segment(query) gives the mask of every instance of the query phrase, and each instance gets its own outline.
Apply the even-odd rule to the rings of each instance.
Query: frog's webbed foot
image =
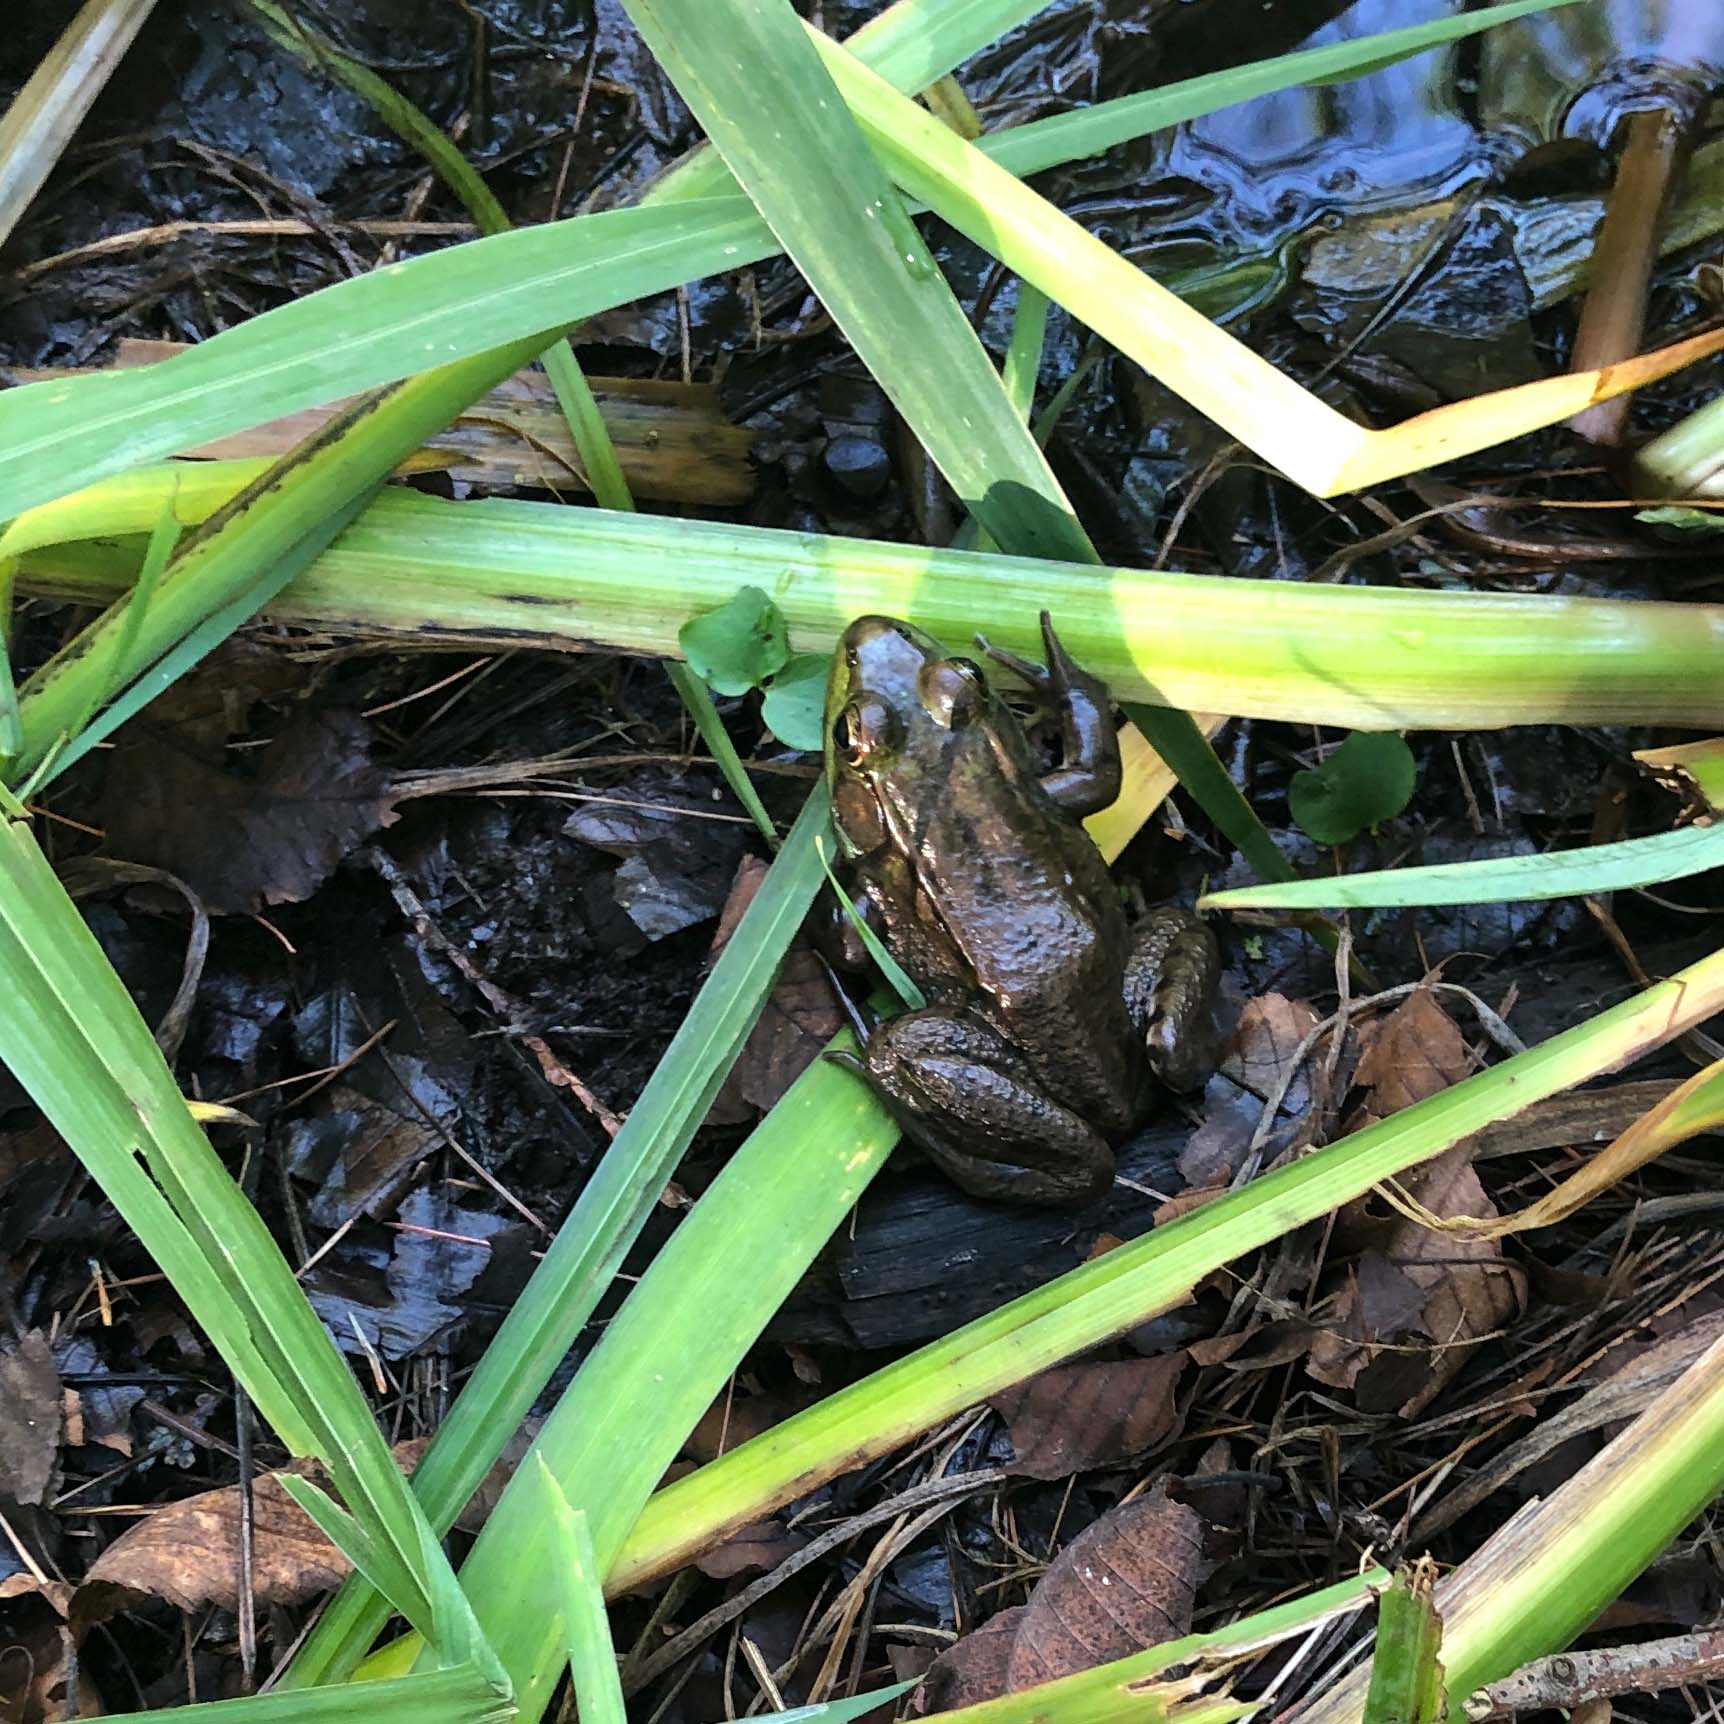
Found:
[[[911,1140],[961,1188],[979,1197],[1028,1202],[1076,1203],[1093,1201],[1111,1186],[1115,1159],[1105,1139],[1082,1118],[1043,1093],[1022,1057],[982,1021],[948,1008],[932,1007],[900,1015],[878,1026],[868,1040],[860,1068]]]
[[[1194,913],[1168,906],[1153,912],[1136,927],[1125,970],[1125,996],[1129,1014],[1143,1035],[1152,1071],[1170,1089],[1181,1091],[1198,1087],[1214,1068],[1216,1052],[1212,1013],[1220,975],[1220,952],[1212,931]]]
[[[1081,817],[1110,806],[1118,797],[1123,777],[1118,737],[1112,719],[1113,704],[1105,684],[1076,664],[1057,637],[1048,612],[1042,611],[1040,619],[1047,660],[1045,668],[993,646],[980,636],[976,639],[986,655],[1024,679],[1040,698],[1058,713],[1064,763],[1041,778],[1042,787],[1055,802]]]

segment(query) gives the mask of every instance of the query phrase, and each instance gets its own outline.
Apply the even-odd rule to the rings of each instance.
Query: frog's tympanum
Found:
[[[931,637],[900,620],[865,616],[848,627],[835,658],[826,711],[826,758],[840,843],[851,864],[857,907],[930,1003],[876,1025],[856,1067],[880,1094],[910,1139],[963,1188],[982,1197],[1081,1203],[1106,1191],[1114,1173],[1113,1147],[1141,1124],[1159,1085],[1180,1090],[1201,1081],[1219,959],[1212,935],[1191,913],[1162,909],[1132,928],[1102,857],[1079,822],[1118,797],[1122,762],[1105,687],[1070,661],[1044,614],[1047,669],[992,654],[1027,679],[1059,716],[1065,760],[1051,772],[1038,763],[1018,720],[972,660],[947,655]],[[841,922],[846,961],[860,966],[864,948],[854,926]]]

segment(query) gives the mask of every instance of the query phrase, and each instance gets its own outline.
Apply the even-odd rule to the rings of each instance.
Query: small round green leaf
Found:
[[[1414,758],[1404,739],[1395,732],[1361,732],[1352,734],[1316,768],[1296,772],[1289,786],[1289,807],[1296,822],[1310,836],[1321,844],[1340,844],[1400,812],[1411,798],[1416,772]]]
[[[792,748],[814,751],[823,746],[824,702],[830,667],[828,654],[795,654],[779,673],[774,675],[764,695],[762,717],[774,736]]]
[[[784,618],[768,595],[756,586],[744,586],[725,605],[693,617],[679,629],[679,644],[690,666],[719,694],[737,695],[759,686],[784,666],[790,654]]]

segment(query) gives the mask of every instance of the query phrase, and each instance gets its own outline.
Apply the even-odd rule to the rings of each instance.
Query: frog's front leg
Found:
[[[1048,611],[1039,616],[1047,659],[1045,668],[982,643],[989,656],[1018,674],[1056,710],[1061,729],[1062,765],[1040,777],[1043,789],[1057,804],[1081,818],[1113,805],[1120,794],[1123,770],[1118,735],[1112,716],[1112,701],[1105,684],[1072,661],[1056,634]]]
[[[960,1008],[934,1006],[896,1016],[873,1029],[861,1061],[845,1061],[870,1081],[909,1138],[963,1189],[979,1197],[1026,1202],[1075,1203],[1093,1201],[1110,1187],[1116,1162],[1106,1140],[1086,1121],[1041,1091],[1026,1061],[988,1025]]]
[[[1144,1037],[1152,1071],[1170,1089],[1181,1091],[1199,1087],[1214,1068],[1216,1051],[1212,1015],[1220,974],[1220,953],[1213,933],[1195,913],[1172,907],[1155,910],[1135,927],[1125,970],[1125,995],[1129,1015]]]

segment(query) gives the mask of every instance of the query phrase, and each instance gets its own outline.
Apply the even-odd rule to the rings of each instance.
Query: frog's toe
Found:
[[[1125,966],[1125,994],[1128,1012],[1144,1037],[1152,1070],[1164,1085],[1179,1092],[1199,1087],[1214,1069],[1216,1052],[1212,1017],[1220,976],[1220,951],[1212,931],[1192,912],[1167,906],[1152,913],[1138,928]]]

